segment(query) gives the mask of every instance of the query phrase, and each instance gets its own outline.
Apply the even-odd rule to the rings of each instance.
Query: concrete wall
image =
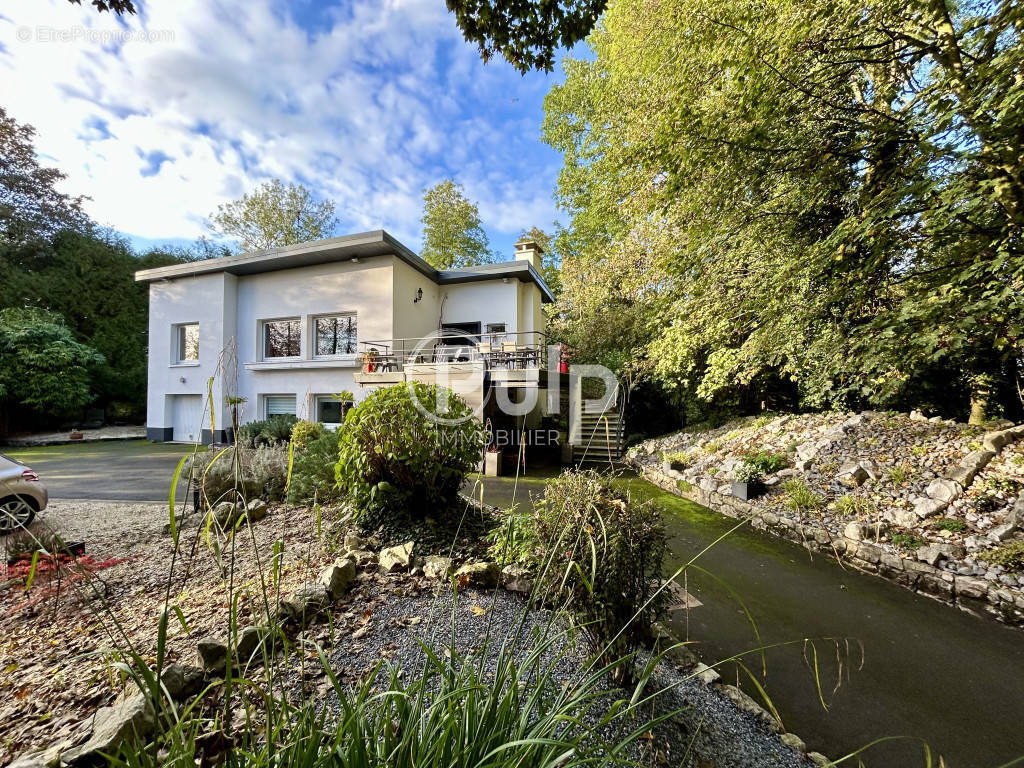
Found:
[[[437,330],[438,324],[441,287],[432,280],[397,257],[394,260],[394,296],[393,317],[394,337],[398,339],[416,339],[425,337]],[[417,302],[412,301],[420,288],[423,292],[423,298]]]
[[[507,333],[518,331],[518,281],[510,278],[507,283],[498,279],[493,281],[467,283],[444,286],[442,290],[442,296],[448,296],[443,306],[442,323],[481,322],[481,332],[486,332],[487,323],[505,323]]]

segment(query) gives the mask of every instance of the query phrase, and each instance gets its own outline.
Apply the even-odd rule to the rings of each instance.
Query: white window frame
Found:
[[[264,420],[275,414],[269,414],[268,408],[271,398],[286,398],[291,397],[294,401],[294,408],[290,415],[297,416],[298,408],[298,397],[293,393],[271,393],[260,396],[262,400],[261,407],[261,415]]]
[[[358,313],[354,311],[348,312],[341,312],[317,315],[310,318],[311,355],[313,359],[341,359],[354,358],[358,350]],[[356,328],[356,336],[353,346],[353,352],[344,352],[332,354],[318,354],[317,349],[318,341],[317,322],[321,320],[335,318],[352,318]]]
[[[197,330],[197,335],[200,331],[200,323],[197,321],[193,322],[177,323],[172,325],[171,366],[198,366],[200,362],[199,354],[201,354],[201,337],[196,359],[182,359],[180,354],[182,349],[182,336],[186,328],[195,327]]]
[[[351,400],[345,401],[339,399],[336,395],[330,394],[317,394],[313,396],[313,414],[314,420],[321,424],[326,428],[330,430],[335,430],[344,422],[323,422],[319,420],[319,405],[321,401],[337,402],[348,403],[350,407],[355,403]],[[342,420],[344,420],[345,410],[343,406]]]
[[[302,359],[302,346],[303,342],[302,335],[302,325],[301,318],[297,316],[288,317],[264,319],[259,322],[259,341],[260,359],[264,361],[290,361]],[[266,336],[270,325],[277,323],[286,323],[296,323],[299,331],[299,342],[298,346],[299,352],[297,355],[282,356],[267,356]]]

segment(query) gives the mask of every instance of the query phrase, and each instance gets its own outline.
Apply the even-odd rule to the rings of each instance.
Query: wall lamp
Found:
[[[417,303],[422,300],[423,296],[423,292],[422,288],[418,288],[416,292],[415,296],[412,303]]]

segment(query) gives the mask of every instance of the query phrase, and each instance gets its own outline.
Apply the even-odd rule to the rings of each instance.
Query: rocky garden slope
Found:
[[[970,610],[984,609],[1013,624],[1024,623],[1024,442],[1024,427],[1005,422],[979,428],[917,413],[831,413],[750,417],[710,429],[683,431],[632,447],[627,460],[655,483],[735,517],[751,516],[754,525],[852,561],[855,565]],[[749,488],[756,495],[742,499]]]

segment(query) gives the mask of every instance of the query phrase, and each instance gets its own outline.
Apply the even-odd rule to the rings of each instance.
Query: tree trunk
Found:
[[[970,415],[968,423],[972,425],[982,425],[988,421],[988,410],[991,394],[991,377],[983,374],[971,376]]]

